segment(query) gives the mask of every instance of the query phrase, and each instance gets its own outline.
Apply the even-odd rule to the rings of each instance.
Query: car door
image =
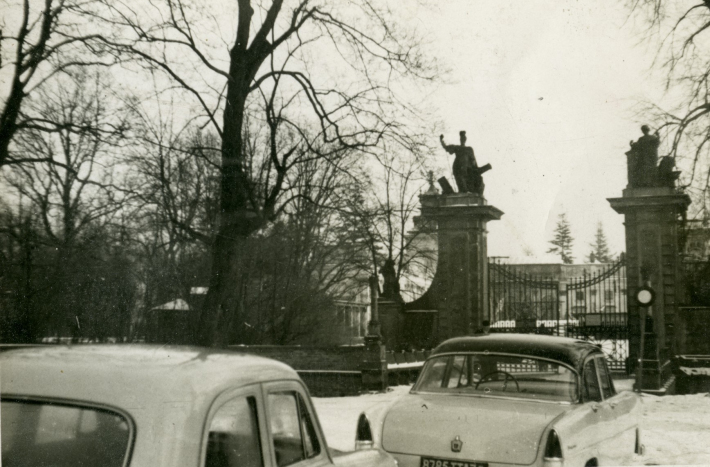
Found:
[[[636,423],[633,418],[632,413],[637,402],[637,397],[632,393],[627,391],[620,393],[616,392],[606,360],[603,355],[594,358],[599,378],[601,393],[603,401],[599,406],[605,434],[603,442],[604,447],[601,453],[601,461],[605,463],[618,463],[633,455],[635,444],[635,434]]]
[[[588,357],[582,366],[581,385],[581,401],[560,420],[554,425],[560,436],[565,462],[571,465],[584,465],[587,461],[598,458],[602,449],[602,443],[605,437],[603,414],[600,410],[603,399],[599,382],[596,365],[593,357]]]
[[[307,393],[299,381],[284,381],[265,384],[263,396],[266,412],[267,443],[271,457],[272,463],[275,467],[311,467],[331,465],[331,460],[327,450],[327,446]]]
[[[241,388],[227,391],[216,398],[208,414],[203,441],[203,446],[200,465],[204,467],[273,467],[271,457],[268,451],[266,421],[261,386],[256,384]]]

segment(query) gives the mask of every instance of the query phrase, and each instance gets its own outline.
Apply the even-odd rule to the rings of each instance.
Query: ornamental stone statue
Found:
[[[390,258],[385,260],[384,264],[380,269],[380,273],[383,277],[384,281],[381,297],[385,299],[401,302],[402,300],[400,293],[400,285],[396,273],[394,260]]]
[[[626,152],[628,167],[628,176],[629,186],[634,188],[649,187],[657,186],[657,174],[658,148],[660,144],[660,139],[657,131],[651,136],[649,126],[643,125],[641,128],[643,135],[635,142],[630,140],[630,150]]]
[[[491,169],[491,165],[487,164],[482,167],[478,167],[472,147],[465,145],[467,139],[465,131],[460,131],[460,145],[446,145],[444,141],[444,136],[440,134],[440,141],[443,148],[450,154],[455,154],[455,159],[453,165],[453,173],[459,193],[473,193],[482,196],[485,187],[482,176],[483,173]]]

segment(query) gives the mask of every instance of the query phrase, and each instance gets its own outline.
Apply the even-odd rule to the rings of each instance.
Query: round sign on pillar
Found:
[[[636,291],[635,298],[637,304],[642,307],[650,307],[654,303],[655,299],[655,291],[650,287],[645,286],[640,288]]]

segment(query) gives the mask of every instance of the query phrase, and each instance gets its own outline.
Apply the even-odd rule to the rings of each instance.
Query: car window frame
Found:
[[[601,396],[603,401],[612,398],[618,394],[613,383],[613,379],[611,375],[611,371],[606,363],[606,357],[602,354],[598,354],[594,356],[595,360],[595,367],[596,367]],[[605,372],[609,386],[611,390],[611,394],[609,397],[605,397],[603,388],[600,376],[600,368],[603,364]]]
[[[596,359],[598,358],[598,354],[593,354],[587,356],[584,360],[581,368],[582,370],[581,376],[582,380],[582,384],[580,387],[582,394],[582,398],[584,403],[599,403],[605,400],[603,391],[599,375],[599,372]],[[593,361],[593,364],[595,371],[597,387],[600,395],[600,400],[588,400],[584,397],[585,393],[586,381],[586,375],[584,369],[589,362],[589,361]]]
[[[320,452],[314,457],[303,459],[295,463],[289,465],[289,467],[296,467],[306,465],[309,463],[317,464],[324,463],[333,463],[331,455],[313,403],[307,390],[302,382],[298,380],[284,380],[265,383],[262,386],[262,394],[264,405],[265,413],[268,414],[268,395],[272,393],[287,392],[294,392],[300,395],[308,411],[320,448]],[[277,467],[276,453],[273,448],[271,428],[271,424],[268,420],[265,427],[267,434],[266,441],[270,455],[270,465]]]
[[[0,397],[0,401],[27,403],[49,404],[70,407],[83,408],[116,413],[120,415],[127,421],[129,429],[129,438],[126,449],[126,453],[122,467],[126,467],[130,466],[136,440],[136,436],[137,430],[135,421],[129,412],[118,407],[106,404],[78,399],[57,398],[53,397],[31,396],[21,394],[5,393]]]
[[[272,458],[268,451],[272,450],[267,446],[268,438],[265,425],[267,425],[267,414],[265,405],[263,399],[263,393],[260,382],[247,385],[228,389],[215,397],[211,404],[204,421],[202,435],[202,441],[200,451],[200,467],[205,467],[209,438],[210,427],[213,420],[220,408],[230,401],[236,398],[253,396],[256,401],[260,445],[263,463],[263,467],[271,467],[276,465],[272,463]]]

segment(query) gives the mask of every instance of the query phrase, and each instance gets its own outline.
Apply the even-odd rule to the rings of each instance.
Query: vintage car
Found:
[[[376,406],[360,415],[356,431],[356,449],[383,448],[397,459],[400,467],[486,467],[518,465],[553,466],[586,466],[625,463],[642,450],[637,414],[640,409],[640,398],[633,391],[616,392],[604,355],[598,346],[585,341],[558,337],[515,334],[493,334],[449,339],[432,351],[410,393],[384,406]]]
[[[329,451],[306,388],[294,370],[282,363],[251,355],[192,348],[122,345],[39,347],[7,350],[0,353],[0,412],[2,467],[147,466],[223,467],[344,466],[396,466],[394,459],[381,451],[357,452],[336,457]]]

